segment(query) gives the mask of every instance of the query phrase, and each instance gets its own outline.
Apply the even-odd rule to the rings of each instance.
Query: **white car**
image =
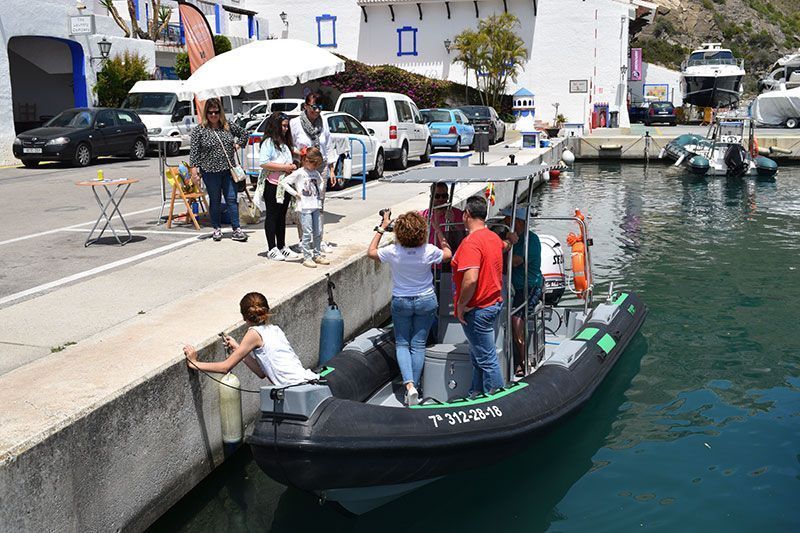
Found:
[[[352,160],[352,177],[359,178],[363,171],[365,158],[368,177],[378,179],[384,174],[385,158],[384,150],[379,140],[374,136],[354,117],[348,113],[336,112],[322,112],[322,118],[326,120],[338,153],[350,152]],[[260,145],[265,127],[265,119],[250,136],[250,144],[245,150],[245,168],[248,172],[257,173],[259,169]],[[357,141],[363,141],[363,145]]]
[[[418,156],[421,162],[428,162],[432,148],[429,128],[425,123],[415,103],[407,95],[387,92],[360,92],[341,94],[334,110],[348,113],[357,119],[368,129],[369,133],[379,140],[386,160],[393,162],[396,168],[405,169],[408,165],[408,158]]]
[[[243,127],[247,131],[252,131],[270,114],[274,112],[282,112],[293,118],[300,114],[304,100],[295,98],[286,98],[257,102],[245,113],[240,114],[236,116],[237,124]]]

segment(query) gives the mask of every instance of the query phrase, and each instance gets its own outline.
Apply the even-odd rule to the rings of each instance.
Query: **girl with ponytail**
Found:
[[[267,299],[262,293],[252,292],[245,295],[240,302],[241,316],[249,327],[240,344],[231,337],[225,336],[224,341],[231,354],[223,361],[215,362],[198,362],[196,349],[190,344],[183,347],[189,368],[199,369],[207,372],[228,373],[242,360],[253,373],[262,378],[268,377],[274,385],[282,387],[320,378],[317,374],[303,367],[282,330],[277,326],[269,323],[270,309]]]

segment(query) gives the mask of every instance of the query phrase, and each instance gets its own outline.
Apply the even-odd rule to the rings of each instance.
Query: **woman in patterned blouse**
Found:
[[[221,223],[221,197],[224,192],[228,215],[233,231],[232,239],[236,241],[247,241],[247,235],[241,230],[238,211],[237,188],[231,174],[231,168],[235,161],[235,152],[239,150],[241,144],[248,140],[244,129],[227,121],[220,99],[212,98],[205,102],[203,119],[201,124],[193,129],[191,135],[190,162],[193,179],[198,183],[201,175],[206,186],[210,201],[210,215],[214,230],[212,238],[216,241],[222,240]]]

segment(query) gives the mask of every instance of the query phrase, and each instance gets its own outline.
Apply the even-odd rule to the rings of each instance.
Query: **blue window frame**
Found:
[[[418,56],[417,45],[417,36],[418,28],[414,28],[409,26],[405,26],[397,29],[398,37],[398,47],[397,56],[403,56],[407,55]]]
[[[318,47],[337,47],[336,34],[336,23],[337,17],[329,14],[324,14],[316,18],[318,34]]]
[[[214,4],[215,26],[215,32],[217,35],[221,34],[221,8],[220,4]]]

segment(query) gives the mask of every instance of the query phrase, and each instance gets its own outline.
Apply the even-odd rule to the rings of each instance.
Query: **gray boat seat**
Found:
[[[424,371],[422,377],[423,396],[432,397],[443,402],[458,398],[466,397],[469,393],[472,377],[472,365],[468,343],[459,344],[439,344],[426,348]]]

